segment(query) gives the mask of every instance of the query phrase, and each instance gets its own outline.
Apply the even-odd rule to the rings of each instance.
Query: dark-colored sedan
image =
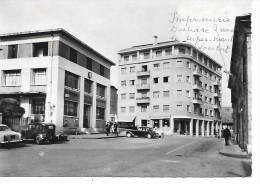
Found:
[[[154,138],[158,138],[160,137],[158,133],[153,130],[152,128],[148,127],[139,127],[135,130],[129,130],[126,132],[126,136],[130,138],[131,137],[139,137]]]

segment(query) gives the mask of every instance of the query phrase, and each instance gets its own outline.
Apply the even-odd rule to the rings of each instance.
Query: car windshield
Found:
[[[10,131],[11,129],[7,126],[0,126],[0,131]]]

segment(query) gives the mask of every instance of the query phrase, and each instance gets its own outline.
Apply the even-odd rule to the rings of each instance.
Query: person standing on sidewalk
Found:
[[[227,126],[226,129],[223,130],[223,136],[225,139],[225,145],[227,146],[230,144],[228,142],[231,137],[231,134],[229,129],[228,128]]]
[[[115,138],[116,137],[118,137],[118,126],[115,122],[114,127]]]
[[[106,129],[107,137],[109,135],[110,131],[110,122],[108,122],[105,127]]]

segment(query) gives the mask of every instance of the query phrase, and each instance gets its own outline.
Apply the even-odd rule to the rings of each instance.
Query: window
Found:
[[[163,62],[163,69],[169,69],[170,67],[170,63],[169,62],[165,62],[164,64]]]
[[[168,112],[170,107],[169,105],[163,105],[163,112]]]
[[[186,76],[186,82],[189,83],[190,83],[190,76]]]
[[[154,65],[154,70],[158,70],[160,66],[160,65],[161,64],[157,63],[155,64]]]
[[[175,66],[180,67],[184,66],[183,65],[183,62],[181,61],[177,61],[177,65]]]
[[[209,104],[212,104],[212,98],[209,98]]]
[[[205,90],[208,90],[208,85],[206,84],[204,84]]]
[[[197,52],[194,50],[193,49],[192,57],[196,59],[197,59]]]
[[[182,75],[177,75],[177,82],[182,82]]]
[[[159,79],[160,78],[154,78],[153,81],[153,83],[158,83]]]
[[[72,88],[73,89],[78,89],[78,76],[69,72],[66,72],[65,75],[65,86],[68,87]]]
[[[141,112],[147,112],[147,106],[141,106]]]
[[[190,98],[190,91],[188,90],[186,90],[186,97]]]
[[[190,105],[187,105],[187,112],[191,112],[191,108]]]
[[[121,98],[122,100],[126,99],[126,94],[124,93],[125,94],[121,94]]]
[[[121,74],[126,74],[126,68],[121,68]]]
[[[209,91],[212,92],[212,86],[209,86]]]
[[[144,54],[143,52],[144,59],[149,59],[149,52],[145,52]]]
[[[141,79],[141,85],[143,85],[147,84],[147,79]]]
[[[186,49],[182,47],[180,47],[179,49],[178,47],[179,53],[180,54],[185,54],[186,53]]]
[[[129,56],[124,56],[124,61],[129,61]]]
[[[162,56],[162,51],[156,51],[155,54],[156,52],[156,56],[157,58]]]
[[[165,52],[166,55],[171,55],[172,53],[172,49],[166,49]]]
[[[105,75],[105,67],[104,66],[100,64],[100,73],[99,74],[104,77]]]
[[[129,112],[135,112],[135,106],[129,106]]]
[[[214,111],[210,110],[210,116],[213,117],[213,112]]]
[[[130,93],[129,95],[129,99],[134,99],[135,97],[135,93]]]
[[[147,65],[143,65],[141,68],[141,71],[144,72],[148,71],[148,69]]]
[[[92,59],[87,57],[87,59],[86,68],[92,71],[92,66],[93,60]]]
[[[208,60],[207,62],[208,59],[204,57],[204,63],[207,67],[208,65]]]
[[[147,98],[147,92],[141,92],[141,98]]]
[[[170,96],[169,91],[163,91],[163,97],[169,97]]]
[[[106,88],[107,87],[100,84],[97,84],[97,88],[96,95],[101,97],[105,97]]]
[[[210,74],[209,77],[210,80],[212,80],[212,74]]]
[[[206,95],[204,98],[204,102],[207,103],[208,103],[208,97]]]
[[[197,114],[198,114],[198,110],[199,110],[197,106],[194,106],[194,113]]]
[[[169,82],[169,77],[163,77],[163,82],[165,83]]]
[[[18,49],[18,45],[9,45],[8,48],[8,59],[15,58],[17,58]]]
[[[154,91],[153,94],[154,99],[155,98],[159,98],[159,91]]]
[[[205,115],[208,116],[208,109],[205,109]]]
[[[48,42],[44,42],[40,43],[33,43],[33,57],[39,57],[48,56]]]
[[[130,73],[136,72],[135,71],[135,67],[130,67]]]
[[[126,86],[126,81],[121,81],[121,86]]]
[[[205,71],[205,77],[208,78],[208,73],[209,72]]]
[[[177,96],[182,96],[182,90],[177,90]]]
[[[34,69],[33,72],[32,81],[32,85],[46,85],[46,69]]]
[[[96,119],[99,119],[104,120],[105,118],[105,108],[97,107],[96,108]]]
[[[153,112],[159,112],[159,105],[154,105],[153,108]]]
[[[190,63],[191,62],[187,61],[187,68],[191,69],[190,68]]]
[[[135,84],[135,80],[131,80],[129,81],[130,85],[130,86],[134,86]]]
[[[31,113],[34,114],[45,114],[45,98],[33,98],[32,100],[31,109]]]
[[[92,93],[92,81],[91,81],[87,79],[85,79],[84,87],[84,91],[88,93]]]
[[[70,61],[74,62],[72,63],[77,63],[77,51],[75,49],[71,48],[70,49]]]
[[[135,60],[133,61],[137,60],[137,54],[133,54],[132,56],[132,60]]]
[[[198,59],[201,63],[202,61],[202,55],[200,53],[198,56]]]
[[[122,113],[125,113],[126,111],[126,107],[122,107],[120,108]]]
[[[182,111],[182,105],[177,105],[177,111]]]
[[[3,71],[3,85],[6,86],[21,86],[21,70],[5,70],[7,71]]]
[[[78,103],[76,102],[65,100],[64,101],[64,115],[73,116],[77,116]]]

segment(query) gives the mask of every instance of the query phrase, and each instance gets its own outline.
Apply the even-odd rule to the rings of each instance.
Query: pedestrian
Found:
[[[114,133],[114,124],[112,124],[110,128],[110,132],[113,133]]]
[[[228,128],[227,126],[226,129],[223,130],[223,135],[225,139],[225,145],[227,146],[230,144],[228,142],[231,137],[231,134],[229,129]]]
[[[116,137],[118,137],[118,126],[115,122],[114,127],[115,138]]]
[[[106,129],[107,137],[109,135],[110,131],[110,122],[108,122],[105,127]]]

